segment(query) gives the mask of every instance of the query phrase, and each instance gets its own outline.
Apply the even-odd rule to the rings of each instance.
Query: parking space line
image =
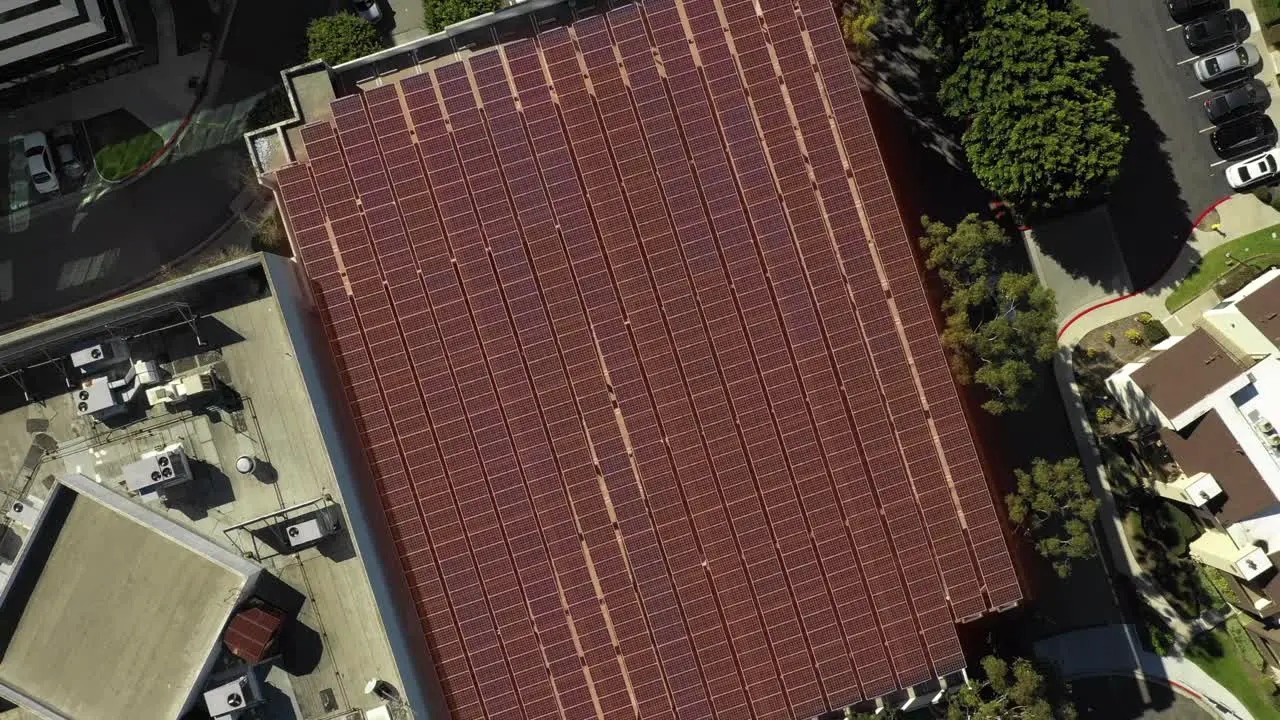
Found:
[[[1206,89],[1189,97],[1188,95],[1188,100],[1196,98],[1212,92],[1212,89]]]
[[[1210,126],[1205,128],[1198,131],[1199,134],[1203,134],[1207,132],[1209,132],[1215,129],[1214,126]]]
[[[1209,168],[1215,168],[1228,162],[1227,160],[1220,160],[1210,164]]]
[[[1183,28],[1182,27],[1182,25],[1175,25],[1166,29],[1166,32],[1171,32],[1175,30]]]
[[[1189,63],[1194,62],[1202,57],[1197,55],[1187,59],[1175,63],[1180,66]]]

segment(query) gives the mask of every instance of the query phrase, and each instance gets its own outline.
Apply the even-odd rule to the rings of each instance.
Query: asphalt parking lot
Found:
[[[1134,285],[1140,287],[1160,276],[1177,255],[1195,219],[1211,205],[1232,192],[1223,174],[1227,164],[1218,158],[1209,143],[1210,124],[1201,105],[1214,92],[1198,83],[1192,65],[1197,57],[1186,48],[1179,25],[1172,20],[1162,0],[1080,0],[1099,30],[1102,49],[1110,55],[1110,74],[1122,115],[1131,128],[1131,148],[1107,206]],[[1250,40],[1264,56],[1264,64],[1254,71],[1276,97],[1276,80],[1250,7],[1246,10],[1254,30]],[[1273,102],[1269,114],[1275,115],[1278,105]]]

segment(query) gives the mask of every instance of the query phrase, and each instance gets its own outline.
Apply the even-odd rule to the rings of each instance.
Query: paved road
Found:
[[[1111,79],[1117,91],[1121,112],[1132,128],[1132,144],[1122,173],[1109,204],[1114,225],[1134,283],[1142,286],[1158,277],[1176,255],[1191,228],[1190,222],[1212,203],[1230,192],[1221,172],[1224,166],[1211,167],[1218,159],[1208,143],[1207,122],[1199,105],[1207,95],[1195,78],[1189,60],[1193,57],[1175,28],[1161,0],[1081,0],[1094,23],[1100,27],[1105,48],[1112,56]]]
[[[1076,680],[1071,683],[1072,700],[1081,718],[1106,718],[1114,720],[1212,720],[1213,716],[1193,701],[1174,692],[1166,685],[1141,680],[1136,677],[1113,676]]]

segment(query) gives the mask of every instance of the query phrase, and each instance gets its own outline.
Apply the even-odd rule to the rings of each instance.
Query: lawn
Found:
[[[1280,705],[1268,689],[1274,687],[1255,667],[1249,665],[1245,655],[1225,627],[1221,627],[1200,635],[1186,648],[1186,657],[1229,690],[1248,708],[1255,718],[1275,718],[1280,711]],[[1238,622],[1233,619],[1227,622]]]
[[[118,109],[97,116],[85,122],[85,128],[92,150],[97,171],[104,180],[117,181],[126,178],[145,164],[163,148],[163,139],[134,115],[123,109]]]
[[[1237,263],[1247,263],[1262,270],[1280,262],[1280,225],[1274,225],[1251,233],[1226,243],[1208,252],[1184,279],[1177,286],[1166,300],[1166,308],[1172,312],[1187,304],[1207,290]],[[1226,258],[1229,252],[1233,258]]]

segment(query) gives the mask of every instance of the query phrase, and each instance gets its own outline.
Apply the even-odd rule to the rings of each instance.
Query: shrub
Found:
[[[1086,357],[1089,359],[1095,359],[1099,356],[1099,352],[1096,348],[1090,347],[1085,350]]]
[[[1149,323],[1144,324],[1142,330],[1147,342],[1152,345],[1157,344],[1168,338],[1170,334],[1161,321],[1152,319]]]
[[[1114,334],[1110,331],[1105,331],[1103,337],[1105,343],[1109,345],[1114,345],[1116,341]]]
[[[1262,271],[1250,264],[1246,263],[1234,266],[1219,279],[1215,286],[1215,290],[1220,298],[1226,298],[1234,294],[1260,275]]]
[[[876,41],[872,32],[880,20],[883,13],[883,0],[853,0],[846,3],[840,15],[839,22],[842,35],[847,45],[855,49],[866,50],[872,47]]]
[[[448,26],[485,13],[498,10],[502,5],[501,0],[424,0],[424,27],[428,33],[438,32]]]
[[[1135,345],[1141,345],[1144,341],[1144,335],[1136,329],[1131,328],[1125,331],[1124,336],[1129,342]]]
[[[1103,406],[1104,407],[1098,407],[1096,411],[1096,420],[1099,425],[1103,425],[1108,423],[1115,417],[1115,413],[1111,408]]]
[[[1136,318],[1137,322],[1143,325],[1147,325],[1153,322],[1153,316],[1148,312],[1142,312]]]
[[[350,11],[317,18],[307,26],[308,52],[309,58],[313,60],[324,60],[332,66],[370,54],[382,48],[381,38],[376,28]]]

